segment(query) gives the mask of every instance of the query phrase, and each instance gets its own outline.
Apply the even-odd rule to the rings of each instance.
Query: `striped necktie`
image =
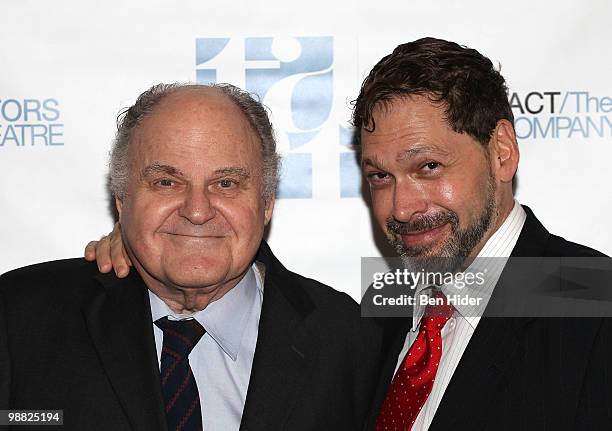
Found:
[[[168,431],[195,431],[202,430],[202,422],[200,400],[198,390],[194,376],[188,360],[190,352],[204,334],[206,330],[194,319],[174,321],[164,317],[154,322],[163,332],[163,346],[161,356],[161,384],[164,401]]]

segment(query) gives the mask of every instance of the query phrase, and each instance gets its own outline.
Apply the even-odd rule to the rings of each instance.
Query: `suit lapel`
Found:
[[[487,407],[498,399],[499,394],[509,381],[514,365],[520,362],[525,354],[522,341],[535,319],[527,317],[523,318],[508,318],[482,317],[457,367],[441,401],[429,430],[443,430],[465,426],[475,429],[483,428],[489,411]],[[529,208],[523,206],[528,216],[510,257],[535,257],[542,256],[550,234],[537,219]],[[510,273],[510,264],[504,269],[491,298],[488,308],[495,306],[496,298],[503,298],[503,290],[512,288],[510,280],[515,279]]]
[[[313,374],[318,352],[318,342],[303,321],[313,309],[314,305],[306,293],[301,288],[293,277],[274,257],[266,244],[263,243],[257,260],[264,263],[266,269],[263,301],[257,342],[241,425],[241,429],[270,430],[283,430],[303,386]]]
[[[511,257],[539,257],[544,255],[546,245],[549,240],[550,234],[535,216],[530,208],[524,205],[523,208],[526,213],[527,217],[516,244],[511,254]]]
[[[500,318],[484,318],[480,322],[463,355],[444,394],[430,427],[430,431],[453,429],[462,429],[466,427],[473,429],[482,429],[486,423],[487,415],[490,410],[488,406],[495,402],[509,381],[514,365],[520,362],[525,353],[520,339],[530,321],[526,319]]]
[[[128,420],[135,431],[164,431],[166,428],[158,367],[147,290],[136,271],[132,270],[129,277],[122,280],[117,278],[112,274],[98,274],[97,279],[105,287],[84,307],[83,311],[90,335],[103,367]]]

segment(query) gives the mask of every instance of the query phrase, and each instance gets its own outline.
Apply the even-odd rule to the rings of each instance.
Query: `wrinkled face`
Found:
[[[253,260],[263,235],[264,227],[271,215],[272,203],[266,207],[262,199],[262,160],[259,139],[239,109],[225,96],[214,89],[182,89],[161,100],[135,130],[129,152],[130,176],[126,196],[117,202],[125,244],[134,264],[149,286],[158,283],[180,289],[205,288],[210,290],[239,281]]]
[[[415,265],[450,270],[456,269],[466,256],[475,255],[490,235],[490,228],[496,216],[496,184],[491,174],[488,150],[467,134],[454,132],[445,120],[443,107],[433,103],[422,95],[395,99],[387,105],[378,104],[373,113],[375,128],[373,132],[361,130],[362,152],[362,168],[370,187],[375,219],[400,256]]]

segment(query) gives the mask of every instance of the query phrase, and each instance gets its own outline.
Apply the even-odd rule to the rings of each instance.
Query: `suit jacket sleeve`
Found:
[[[9,409],[10,370],[10,366],[6,324],[5,317],[4,304],[1,289],[0,292],[0,409]],[[0,278],[0,289],[2,285],[2,278]]]

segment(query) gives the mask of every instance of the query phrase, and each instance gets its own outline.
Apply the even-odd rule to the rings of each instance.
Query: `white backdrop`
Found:
[[[360,256],[378,256],[368,210],[361,195],[353,154],[347,146],[349,103],[356,95],[362,79],[372,66],[398,44],[428,35],[449,39],[475,48],[499,63],[511,89],[521,152],[517,199],[529,205],[551,231],[612,255],[612,230],[609,225],[612,203],[609,161],[612,157],[612,59],[610,54],[612,4],[608,0],[472,2],[449,0],[401,2],[397,1],[311,0],[307,2],[249,1],[46,1],[3,0],[0,33],[0,169],[1,175],[0,272],[40,261],[80,256],[85,244],[113,227],[105,186],[107,159],[118,111],[151,85],[159,82],[216,80],[230,82],[259,93],[272,112],[286,166],[269,238],[274,250],[287,267],[359,297]]]

